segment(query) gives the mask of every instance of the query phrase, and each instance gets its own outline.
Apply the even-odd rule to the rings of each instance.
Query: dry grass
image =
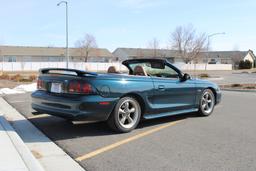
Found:
[[[0,78],[0,89],[3,88],[14,88],[18,86],[18,85],[25,84],[29,84],[32,82],[17,82],[9,80],[1,80]]]
[[[10,84],[10,80],[12,82],[19,82],[23,83],[21,82],[29,83],[33,82],[37,79],[37,75],[35,74],[27,74],[23,75],[19,73],[18,74],[16,73],[17,74],[2,73],[0,76],[0,80],[3,81],[8,81]]]
[[[10,76],[10,80],[18,82],[19,82],[24,78],[19,74],[17,74],[13,76]]]
[[[3,72],[0,76],[0,79],[7,80],[11,79],[10,78],[10,76],[8,74],[4,73]]]

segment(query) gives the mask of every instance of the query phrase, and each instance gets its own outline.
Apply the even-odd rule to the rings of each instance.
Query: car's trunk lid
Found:
[[[40,74],[38,80],[38,88],[39,90],[43,90],[53,94],[88,94],[89,88],[92,88],[90,84],[89,85],[87,77],[93,77],[97,76],[97,73],[95,73],[84,71],[72,69],[56,68],[45,68],[47,69],[42,69],[40,70]]]

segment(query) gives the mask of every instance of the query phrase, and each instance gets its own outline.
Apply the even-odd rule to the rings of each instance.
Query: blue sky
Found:
[[[226,32],[226,35],[220,35],[212,38],[211,45],[211,50],[246,50],[250,49],[254,50],[256,47],[256,0],[216,0],[212,1],[198,0],[189,1],[175,0],[75,0],[69,0],[69,28],[70,46],[74,46],[75,41],[83,37],[87,33],[93,34],[96,38],[99,47],[107,48],[111,51],[118,47],[146,47],[149,41],[155,37],[159,40],[162,48],[166,48],[169,44],[170,34],[177,26],[182,25],[193,24],[197,31],[209,34],[217,32]],[[65,46],[65,10],[64,6],[57,7],[56,4],[60,1],[52,0],[1,0],[0,11],[1,24],[0,25],[0,44],[10,45],[55,46]]]

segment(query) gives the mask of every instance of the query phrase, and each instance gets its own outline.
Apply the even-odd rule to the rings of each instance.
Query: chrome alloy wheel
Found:
[[[120,125],[124,128],[128,129],[133,127],[136,123],[139,117],[139,107],[137,103],[129,99],[127,99],[121,104],[118,110],[118,121]]]
[[[213,111],[215,100],[214,96],[211,92],[207,91],[206,90],[202,96],[201,103],[201,110],[206,114],[211,114],[212,110]]]

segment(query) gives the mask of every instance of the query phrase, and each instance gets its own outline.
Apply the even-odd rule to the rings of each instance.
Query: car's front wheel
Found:
[[[141,109],[140,105],[136,99],[132,97],[124,97],[120,99],[116,105],[114,110],[110,116],[108,120],[108,124],[110,127],[116,131],[121,132],[123,133],[132,131],[138,124],[140,120],[141,114]]]
[[[202,94],[199,104],[199,114],[202,116],[208,116],[213,112],[215,104],[215,97],[212,91],[213,90],[207,89],[205,89]]]

